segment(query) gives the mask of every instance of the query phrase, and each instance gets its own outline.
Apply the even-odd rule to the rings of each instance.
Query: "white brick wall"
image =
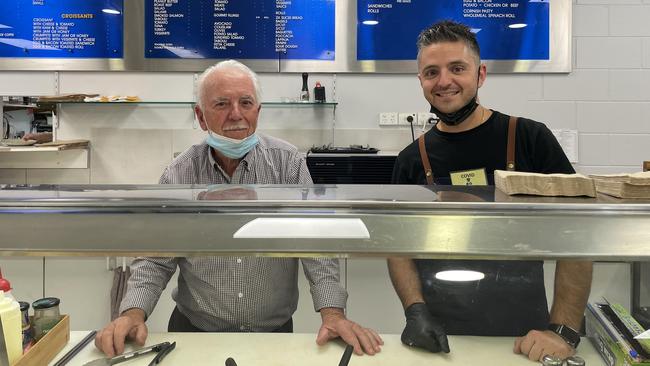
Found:
[[[584,172],[607,172],[636,171],[640,169],[642,161],[650,158],[650,0],[576,0],[574,4],[574,20],[573,27],[576,50],[576,55],[574,72],[576,81],[571,82],[556,76],[545,76],[545,99],[570,99],[576,103],[576,116],[577,128],[580,134],[580,161],[578,169]]]

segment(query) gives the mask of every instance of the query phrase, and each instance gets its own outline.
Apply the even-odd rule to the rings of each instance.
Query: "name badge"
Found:
[[[457,185],[466,186],[474,185],[479,186],[484,186],[488,185],[486,172],[484,168],[479,169],[453,172],[450,173],[451,181],[452,185],[459,186]]]

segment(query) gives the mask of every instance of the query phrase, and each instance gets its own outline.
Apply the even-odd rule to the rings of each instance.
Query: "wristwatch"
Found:
[[[551,323],[547,328],[562,337],[572,348],[576,349],[580,342],[580,334],[575,330],[565,325],[561,324],[555,324]]]

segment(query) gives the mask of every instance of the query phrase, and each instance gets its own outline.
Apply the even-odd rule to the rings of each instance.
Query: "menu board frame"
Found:
[[[125,35],[123,31],[123,58],[59,58],[33,57],[0,57],[0,70],[5,71],[28,71],[30,70],[39,71],[120,71],[125,70],[124,57],[126,57],[126,50],[124,47],[124,41]],[[128,4],[134,2],[131,0],[124,0],[124,9]],[[126,9],[122,10],[126,13]]]
[[[221,60],[218,59],[161,59],[145,58],[145,0],[124,0],[123,58],[90,59],[20,58],[0,58],[0,70],[75,71],[111,71],[200,72]],[[357,0],[335,0],[335,59],[331,61],[293,60],[276,59],[270,60],[238,59],[257,72],[308,72],[353,73],[416,73],[417,68],[415,60],[401,61],[365,61],[357,60]],[[532,60],[484,61],[490,73],[568,73],[572,71],[571,29],[572,9],[571,0],[550,0],[550,60]]]
[[[125,52],[125,69],[131,71],[182,71],[201,72],[211,66],[222,60],[220,59],[167,59],[145,58],[145,0],[125,0],[125,35],[130,35],[125,40],[124,48]],[[279,72],[279,63],[277,59],[272,60],[254,59],[249,60],[245,59],[237,59],[256,72]]]
[[[417,65],[415,60],[404,61],[370,60],[357,60],[357,0],[340,4],[344,1],[337,1],[337,10],[336,19],[345,24],[337,24],[336,31],[336,53],[337,57],[335,62],[280,60],[280,72],[297,72],[312,71],[335,72],[372,73],[417,73]],[[549,17],[550,27],[550,60],[482,60],[486,65],[489,73],[568,73],[572,71],[572,0],[550,0],[550,13]],[[414,44],[417,39],[413,39]]]

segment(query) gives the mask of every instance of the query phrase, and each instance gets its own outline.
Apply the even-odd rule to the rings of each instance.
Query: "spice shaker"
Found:
[[[585,366],[585,360],[582,358],[578,356],[574,356],[567,358],[566,361],[567,366]]]
[[[34,335],[34,339],[38,341],[54,327],[60,320],[61,316],[60,317],[59,306],[60,300],[57,298],[49,297],[37,300],[33,302],[32,306],[34,310],[33,325]]]
[[[549,355],[545,355],[542,359],[542,365],[547,366],[561,366],[565,363],[563,361],[560,357]]]
[[[19,304],[21,313],[22,339],[23,350],[31,343],[32,339],[32,329],[28,313],[30,306],[29,302],[20,301]]]

